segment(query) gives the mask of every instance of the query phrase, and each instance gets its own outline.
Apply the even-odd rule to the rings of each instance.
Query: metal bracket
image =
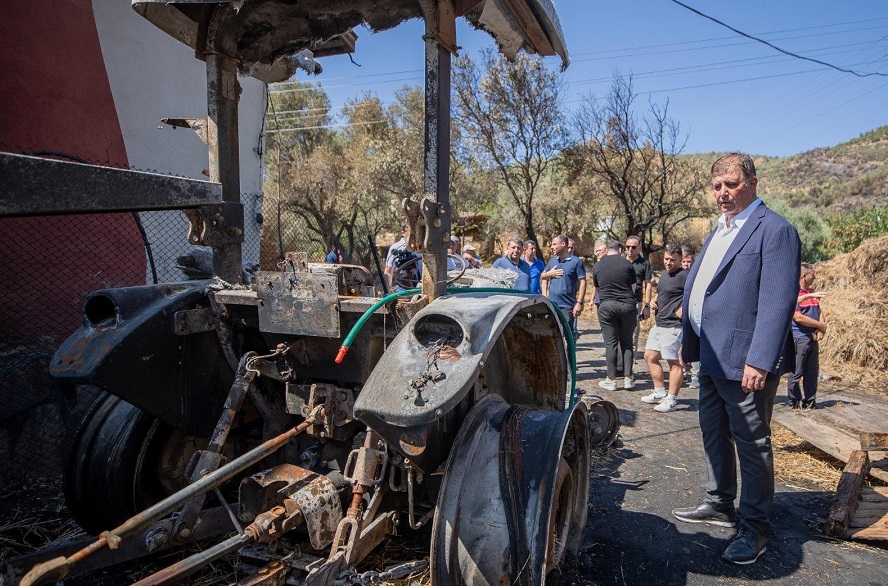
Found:
[[[449,241],[450,237],[450,224],[449,220],[451,213],[450,204],[434,201],[434,194],[427,194],[421,203],[422,209],[422,213],[426,223],[426,231],[424,245],[424,250],[431,252],[442,250]]]
[[[244,238],[243,205],[235,202],[222,202],[224,203],[206,205],[197,208],[184,210],[190,222],[188,237],[188,242],[193,245],[199,245],[215,247],[242,243]]]
[[[455,18],[455,9],[452,0],[438,0],[436,4],[437,15],[436,13],[436,39],[448,52],[457,57],[456,31]]]

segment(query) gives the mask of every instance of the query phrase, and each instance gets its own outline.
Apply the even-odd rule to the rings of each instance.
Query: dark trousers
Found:
[[[745,394],[738,381],[714,377],[700,372],[699,417],[709,477],[706,501],[718,509],[732,507],[737,495],[737,465],[738,459],[742,487],[738,508],[743,524],[756,533],[763,534],[769,532],[769,519],[774,493],[774,473],[770,423],[779,377],[769,374],[763,390]]]
[[[637,322],[637,311],[634,303],[625,303],[614,301],[603,301],[599,307],[599,320],[606,350],[607,378],[614,379],[617,375],[618,358],[621,352],[622,364],[622,374],[626,377],[631,376],[633,364],[632,338]]]
[[[804,338],[793,338],[795,349],[795,362],[793,370],[788,376],[787,393],[789,401],[795,404],[802,402],[809,404],[813,404],[816,398],[819,375],[819,341],[806,337]]]

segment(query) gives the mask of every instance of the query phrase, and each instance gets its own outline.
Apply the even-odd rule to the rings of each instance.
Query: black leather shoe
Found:
[[[746,565],[756,562],[760,555],[766,551],[766,546],[768,539],[766,535],[757,533],[747,528],[743,527],[737,536],[728,547],[722,555],[722,559],[733,564]]]
[[[718,510],[708,503],[704,503],[696,507],[675,509],[671,512],[675,518],[681,521],[689,523],[702,523],[726,527],[734,527],[736,519],[736,513],[733,507],[729,509]]]

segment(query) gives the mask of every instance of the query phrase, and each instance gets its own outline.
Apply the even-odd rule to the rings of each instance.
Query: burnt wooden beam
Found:
[[[825,523],[824,530],[825,534],[841,537],[847,537],[855,511],[858,505],[858,500],[869,466],[869,459],[867,453],[861,450],[855,450],[850,456],[837,485],[836,496],[831,508],[829,517]]]

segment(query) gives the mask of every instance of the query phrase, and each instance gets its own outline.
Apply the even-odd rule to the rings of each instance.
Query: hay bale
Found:
[[[816,289],[826,294],[821,303],[826,321],[829,325],[827,333],[821,344],[821,359],[826,366],[837,369],[849,364],[870,369],[888,370],[888,283],[884,277],[888,269],[888,236],[865,241],[861,246],[849,253],[840,255],[817,266]]]

